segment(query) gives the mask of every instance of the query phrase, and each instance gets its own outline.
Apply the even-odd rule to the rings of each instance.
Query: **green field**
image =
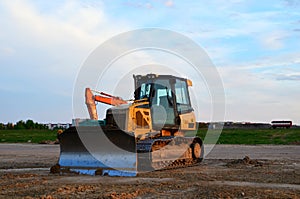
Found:
[[[35,129],[33,130],[25,129],[23,130],[0,130],[0,142],[3,143],[23,143],[25,142],[38,143],[42,141],[49,140],[53,141],[56,140],[57,136],[57,131],[48,130],[42,129],[44,130],[39,130]]]
[[[247,144],[251,145],[260,144],[300,144],[300,129],[223,129],[223,130],[216,144]],[[50,140],[54,141],[56,139],[57,131],[47,130],[0,130],[0,143],[22,143],[26,142],[37,143],[42,142],[40,141]],[[208,139],[209,137],[217,139],[218,133],[214,130],[207,131],[207,129],[199,129],[197,135],[205,139],[205,143],[207,144],[214,143]],[[210,136],[205,137],[208,131]]]
[[[261,144],[300,144],[300,128],[296,129],[223,129],[221,134],[216,144],[246,144],[250,145]],[[207,129],[199,129],[197,135],[204,139],[207,133]],[[215,130],[209,130],[210,137],[215,138],[218,136],[218,132]],[[210,139],[206,140],[205,139],[205,143],[210,144]]]

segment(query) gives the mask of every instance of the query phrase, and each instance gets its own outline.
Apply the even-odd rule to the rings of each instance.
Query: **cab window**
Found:
[[[189,98],[188,91],[188,87],[186,81],[180,80],[177,79],[175,85],[175,91],[176,99],[177,109],[179,113],[189,112],[192,111],[192,110]]]

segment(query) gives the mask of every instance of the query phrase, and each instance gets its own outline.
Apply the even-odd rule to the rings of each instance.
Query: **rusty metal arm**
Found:
[[[113,96],[109,94],[107,94],[103,92],[97,92],[101,95],[94,95],[91,89],[90,88],[86,88],[85,93],[85,97],[86,103],[90,117],[90,119],[94,120],[98,120],[98,116],[96,106],[96,102],[100,102],[106,104],[114,106],[118,106],[122,104],[127,104],[128,102],[119,97]]]

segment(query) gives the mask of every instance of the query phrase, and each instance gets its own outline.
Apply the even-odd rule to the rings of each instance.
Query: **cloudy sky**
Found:
[[[275,119],[291,120],[295,123],[300,124],[300,11],[300,0],[266,0],[262,1],[250,0],[226,0],[198,1],[158,0],[146,1],[121,0],[117,1],[95,1],[89,0],[74,1],[14,0],[10,1],[2,0],[0,4],[0,65],[1,69],[0,78],[0,122],[13,122],[30,119],[40,122],[70,122],[73,117],[72,102],[72,95],[78,72],[89,55],[102,43],[114,36],[124,32],[142,28],[155,27],[174,31],[189,37],[204,49],[216,67],[222,79],[225,93],[226,105],[225,121],[269,122]],[[209,110],[203,109],[198,121],[211,121]],[[148,57],[144,52],[142,56]]]

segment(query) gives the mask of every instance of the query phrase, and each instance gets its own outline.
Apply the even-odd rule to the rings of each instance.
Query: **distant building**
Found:
[[[208,129],[222,129],[224,126],[224,122],[212,122],[208,124]]]
[[[273,121],[271,122],[272,128],[276,129],[274,128],[287,128],[287,129],[292,127],[292,121]]]
[[[237,122],[228,121],[224,122],[214,122],[208,123],[208,128],[211,129],[266,129],[271,128],[271,125],[267,123],[260,123],[242,122]]]
[[[45,125],[49,128],[48,129],[52,130],[55,129],[66,129],[72,126],[71,124],[67,123],[49,123]]]

